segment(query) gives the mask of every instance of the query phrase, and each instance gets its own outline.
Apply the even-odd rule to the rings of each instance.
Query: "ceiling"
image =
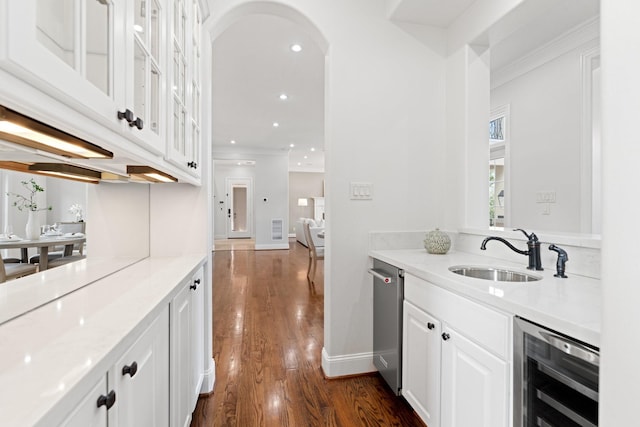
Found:
[[[472,4],[476,0],[399,0],[390,14],[392,20],[446,28]]]
[[[289,152],[290,171],[324,171],[324,54],[302,27],[283,18],[263,14],[243,17],[215,39],[213,46],[213,140],[214,158],[228,158],[252,160],[250,153],[277,152]],[[498,24],[485,35],[492,47],[492,69],[500,68],[537,47],[555,38],[570,28],[598,14],[599,0],[563,0],[540,3],[538,16],[529,16],[526,24],[514,27]],[[392,0],[393,5],[389,17],[392,21],[409,22],[446,28],[476,0]],[[302,52],[291,52],[290,46],[295,43],[302,45]],[[289,97],[285,100],[278,98],[283,93]]]
[[[270,15],[252,15],[243,18],[223,32],[214,42],[212,83],[213,91],[213,141],[214,159],[222,152],[233,152],[250,161],[250,155],[241,155],[247,153],[262,153],[266,151],[289,152],[290,171],[303,171],[324,172],[324,55],[321,50],[300,26],[282,18]],[[289,48],[294,44],[299,44],[303,49],[299,52],[294,52]],[[287,94],[287,100],[280,99],[281,94]]]

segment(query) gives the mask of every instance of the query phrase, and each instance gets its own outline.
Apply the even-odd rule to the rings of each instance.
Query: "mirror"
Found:
[[[490,116],[490,191],[490,225],[570,233],[600,234],[599,157],[599,0],[559,0],[537,16],[528,15],[513,32],[514,15],[508,17],[509,23],[498,23],[489,30],[491,71]],[[505,30],[511,25],[508,36],[504,36]]]
[[[54,244],[55,239],[72,230],[84,230],[86,225],[87,191],[88,184],[69,180],[0,169],[0,242],[5,243],[11,243],[27,239],[27,230],[29,217],[31,216],[37,233],[41,234],[40,239],[51,239]],[[19,260],[23,257],[22,249],[4,248],[0,245],[0,254],[4,260],[11,259]],[[32,247],[27,250],[28,259],[38,255],[38,248]],[[29,212],[28,204],[33,205],[33,213]]]

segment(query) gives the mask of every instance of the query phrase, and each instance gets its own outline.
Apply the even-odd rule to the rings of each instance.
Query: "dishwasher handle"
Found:
[[[384,284],[392,284],[393,282],[393,277],[389,276],[387,272],[383,270],[379,269],[369,269],[368,272],[375,278],[382,280]]]

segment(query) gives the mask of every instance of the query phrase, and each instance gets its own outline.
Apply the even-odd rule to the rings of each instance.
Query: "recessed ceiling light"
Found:
[[[304,159],[308,159],[308,155],[307,157],[305,154]]]
[[[288,99],[288,95],[284,93],[283,93],[279,95],[279,98],[282,100],[286,100]]]
[[[273,127],[277,127],[275,128],[279,127],[279,123],[277,122],[273,122]]]
[[[235,140],[231,140],[230,143],[232,144],[236,144],[236,141]]]
[[[297,165],[300,166],[301,166],[301,162],[298,162]]]
[[[290,46],[290,49],[294,52],[300,52],[302,50],[302,46],[299,44],[294,44]]]
[[[315,150],[316,149],[312,147],[310,150],[310,151],[314,152]]]
[[[292,144],[289,144],[290,149],[291,148],[295,147],[295,144],[291,143]]]

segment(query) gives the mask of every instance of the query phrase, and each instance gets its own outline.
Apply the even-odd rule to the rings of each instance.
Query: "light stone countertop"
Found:
[[[411,274],[450,291],[493,307],[510,314],[522,317],[600,348],[601,310],[601,293],[600,280],[571,274],[566,279],[554,278],[555,266],[546,267],[544,271],[531,271],[526,269],[526,260],[519,264],[485,256],[453,251],[445,255],[430,255],[423,249],[408,249],[404,250],[371,250],[369,256],[399,267]],[[498,282],[461,276],[449,271],[449,267],[458,265],[487,266],[505,268],[543,277],[538,281],[525,283],[505,282]]]
[[[79,392],[87,382],[108,371],[116,352],[133,344],[134,340],[168,304],[186,278],[190,277],[206,260],[204,253],[186,256],[161,258],[146,258],[103,278],[0,325],[0,425],[12,426],[50,425],[51,417],[58,419],[72,409],[68,405],[84,396]],[[66,272],[68,279],[73,277],[75,268],[84,268],[86,277],[92,277],[92,263],[82,266],[80,261]],[[97,270],[106,268],[102,261],[94,265]]]

